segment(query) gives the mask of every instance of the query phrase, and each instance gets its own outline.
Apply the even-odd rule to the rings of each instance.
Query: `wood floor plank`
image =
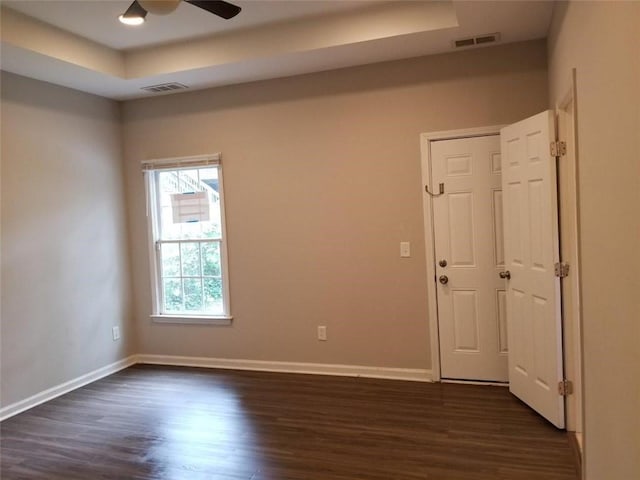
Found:
[[[578,480],[568,436],[545,421],[500,387],[422,383],[356,378],[136,365],[2,422],[0,429],[0,477],[4,480],[40,479],[55,480],[95,479],[102,480],[509,480]]]

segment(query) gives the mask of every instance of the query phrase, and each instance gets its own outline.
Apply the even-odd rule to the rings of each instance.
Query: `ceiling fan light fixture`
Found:
[[[133,26],[138,26],[144,23],[147,12],[144,8],[141,7],[137,0],[134,1],[125,12],[125,13],[119,16],[118,18],[120,22],[126,25]]]
[[[124,14],[119,16],[120,22],[127,25],[141,25],[144,21],[148,13],[162,15],[166,15],[175,11],[178,7],[182,0],[134,0]],[[185,0],[187,3],[225,19],[229,19],[234,17],[241,11],[241,7],[235,5],[222,0]]]
[[[138,3],[148,12],[153,14],[162,15],[166,15],[171,13],[176,10],[181,1],[182,0],[138,0]]]
[[[133,26],[137,26],[142,25],[145,21],[144,17],[138,16],[130,16],[120,15],[118,18],[120,22],[126,25]]]

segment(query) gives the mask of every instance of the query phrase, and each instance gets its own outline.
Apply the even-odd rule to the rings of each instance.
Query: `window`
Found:
[[[143,162],[147,182],[148,212],[151,243],[152,285],[154,294],[153,317],[155,321],[178,323],[226,323],[230,321],[225,234],[222,171],[218,155]]]

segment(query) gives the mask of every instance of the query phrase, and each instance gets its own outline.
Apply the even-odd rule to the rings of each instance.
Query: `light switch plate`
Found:
[[[318,340],[322,341],[326,341],[327,339],[327,327],[325,326],[318,326],[317,329],[317,336]]]
[[[409,257],[411,256],[410,251],[410,242],[400,242],[400,256],[403,257]]]

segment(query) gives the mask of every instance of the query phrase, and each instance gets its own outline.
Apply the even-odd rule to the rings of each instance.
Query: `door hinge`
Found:
[[[570,265],[566,262],[557,262],[559,263],[555,263],[554,268],[555,276],[560,278],[564,278],[568,276],[569,274]]]
[[[573,384],[570,380],[562,379],[558,384],[558,392],[560,396],[567,396],[571,394],[573,394]]]
[[[567,151],[566,142],[564,141],[552,141],[550,144],[550,151],[552,156],[557,157],[563,156],[566,155],[566,149]]]

